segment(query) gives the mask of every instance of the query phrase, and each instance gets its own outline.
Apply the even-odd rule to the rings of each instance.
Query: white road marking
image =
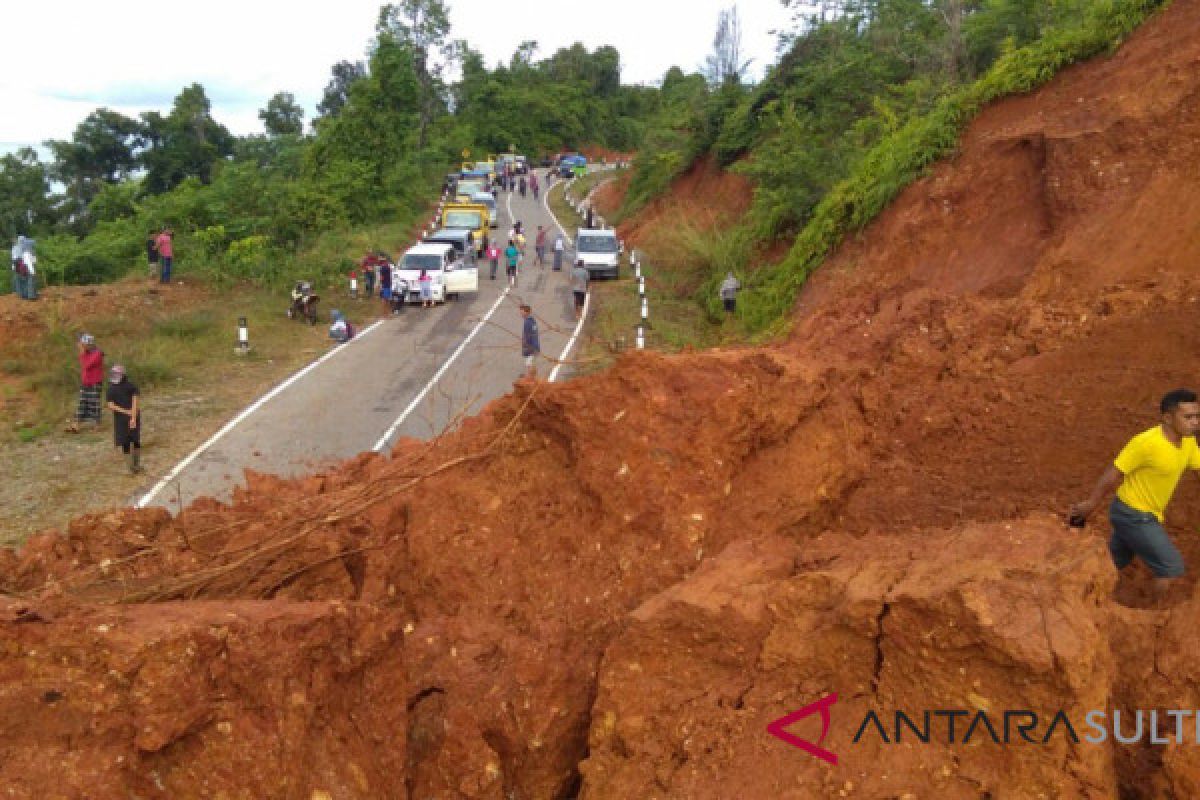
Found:
[[[144,508],[154,499],[156,495],[172,481],[197,458],[240,423],[263,405],[320,365],[347,347],[364,338],[383,324],[384,320],[380,320],[368,327],[348,342],[334,348],[275,387],[240,413],[179,463],[136,503],[136,508]]]
[[[563,364],[568,358],[577,338],[581,332],[587,316],[591,296],[590,291],[585,294],[585,300],[581,315],[573,333],[559,358],[558,362],[548,376],[548,382],[554,382]]]
[[[475,336],[489,320],[511,291],[511,287],[506,287],[492,307],[475,326],[455,351],[444,363],[416,397],[410,403],[401,414],[372,448],[374,452],[382,452],[386,447],[389,440],[412,412],[440,379]]]

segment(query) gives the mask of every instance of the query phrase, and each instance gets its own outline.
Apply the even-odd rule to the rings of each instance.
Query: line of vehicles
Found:
[[[499,170],[508,170],[510,174],[527,174],[531,169],[528,159],[520,154],[506,153],[482,161],[464,162],[458,172],[447,175],[445,188],[452,199],[444,205],[440,222],[441,228],[404,252],[392,266],[392,306],[397,309],[404,304],[422,302],[420,280],[423,271],[427,277],[435,304],[458,299],[461,295],[477,292],[479,287],[479,262],[485,257],[490,241],[490,231],[498,227],[498,209],[493,187]],[[576,233],[574,252],[569,264],[581,259],[592,276],[618,278],[623,247],[613,230],[579,228]],[[568,153],[554,168],[586,169],[586,159]]]

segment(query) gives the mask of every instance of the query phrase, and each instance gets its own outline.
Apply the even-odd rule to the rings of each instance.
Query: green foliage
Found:
[[[913,118],[878,143],[856,162],[849,176],[835,185],[819,202],[782,263],[755,275],[755,290],[745,294],[742,304],[745,322],[750,330],[767,330],[783,321],[805,279],[846,235],[867,225],[901,190],[956,147],[963,128],[985,104],[1003,95],[1027,92],[1049,80],[1061,68],[1113,48],[1162,4],[1159,0],[1095,0],[1086,16],[1049,29],[1034,43],[1001,56],[983,78],[943,97],[930,112]]]

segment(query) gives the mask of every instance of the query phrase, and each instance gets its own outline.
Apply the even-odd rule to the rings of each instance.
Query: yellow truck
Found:
[[[445,205],[442,215],[441,224],[443,228],[469,230],[475,247],[476,256],[483,257],[488,244],[489,218],[489,210],[487,206],[480,203],[456,201]]]

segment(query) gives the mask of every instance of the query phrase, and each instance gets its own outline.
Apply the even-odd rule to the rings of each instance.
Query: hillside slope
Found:
[[[1057,731],[1041,744],[949,741],[944,725],[927,745],[910,735],[899,745],[854,734],[866,711],[987,710],[1002,725],[1005,710],[1036,710],[1039,740],[1059,710],[1079,729],[1088,710],[1189,709],[1200,703],[1194,582],[1187,578],[1168,611],[1144,610],[1144,576],[1116,590],[1099,518],[1082,534],[1067,530],[1057,513],[1086,489],[1126,437],[1155,423],[1158,394],[1195,379],[1197,286],[1195,152],[1200,115],[1200,2],[1177,2],[1110,59],[1074,67],[1039,93],[997,104],[973,124],[957,158],[905,192],[896,205],[817,273],[801,297],[792,339],[773,348],[678,355],[627,354],[612,371],[559,386],[525,385],[432,446],[402,441],[390,460],[364,456],[328,474],[290,483],[257,476],[230,508],[203,501],[173,520],[163,513],[118,511],[75,521],[64,535],[39,536],[3,563],[0,780],[17,797],[541,798],[916,797],[1192,798],[1200,788],[1200,764],[1190,743],[1086,744]],[[836,692],[826,747],[839,756],[832,766],[768,735],[769,722]],[[1181,486],[1172,518],[1200,519],[1200,491]],[[1200,563],[1200,546],[1188,530],[1171,525],[1190,565]],[[793,730],[816,743],[821,725],[811,718]]]

